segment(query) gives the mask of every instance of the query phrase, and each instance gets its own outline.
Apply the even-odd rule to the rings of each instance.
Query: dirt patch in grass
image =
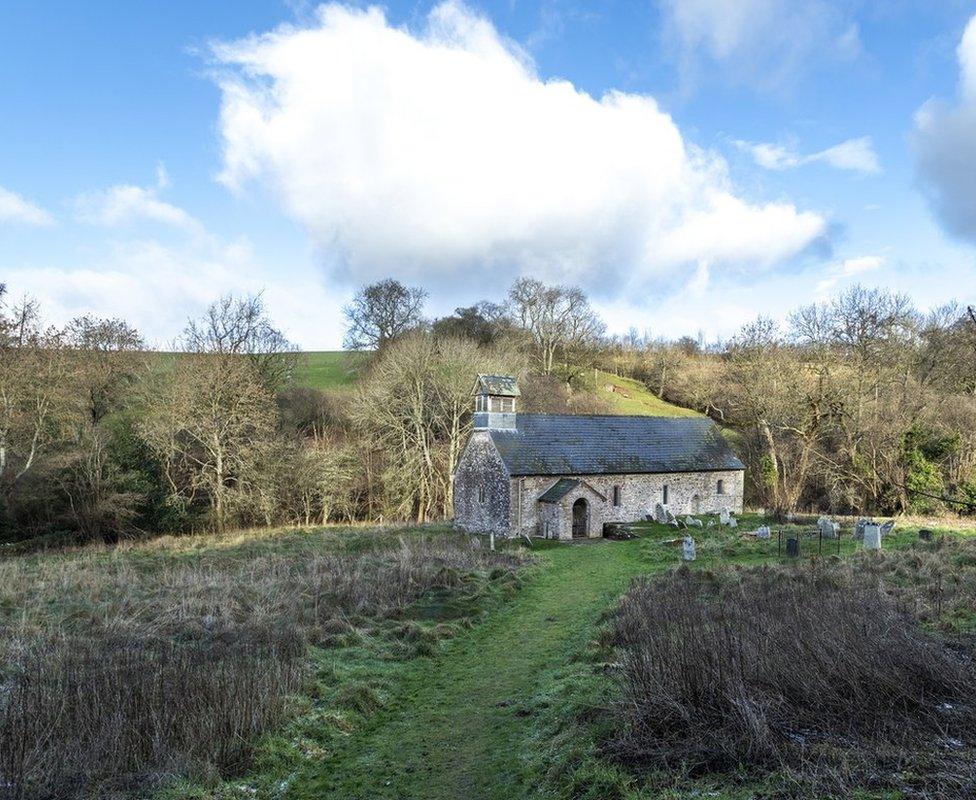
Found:
[[[849,797],[854,790],[901,791],[915,797],[963,797],[976,792],[976,679],[973,635],[961,631],[960,619],[970,619],[976,592],[976,542],[944,541],[886,553],[862,553],[851,559],[819,559],[799,565],[673,571],[662,577],[638,579],[623,599],[611,623],[607,641],[616,654],[620,693],[615,712],[620,722],[609,746],[615,758],[653,783],[672,784],[675,773],[692,778],[719,773],[734,781],[777,774],[774,797]]]

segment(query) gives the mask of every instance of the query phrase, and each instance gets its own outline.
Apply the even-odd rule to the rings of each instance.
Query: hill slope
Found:
[[[616,376],[600,370],[590,370],[583,375],[581,381],[584,387],[599,397],[612,403],[614,413],[633,415],[683,417],[697,417],[702,415],[695,411],[668,403],[654,394],[641,382],[628,378]]]
[[[355,351],[313,351],[301,353],[295,375],[295,385],[303,387],[324,390],[352,390],[360,369],[368,358],[366,353]]]

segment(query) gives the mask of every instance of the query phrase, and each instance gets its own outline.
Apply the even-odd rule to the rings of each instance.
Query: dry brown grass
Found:
[[[473,545],[470,539],[444,532],[327,530],[317,532],[245,533],[229,537],[170,538],[113,548],[100,546],[0,560],[0,796],[13,798],[94,797],[113,791],[139,791],[178,776],[228,775],[246,764],[255,737],[280,724],[287,711],[287,697],[301,687],[305,644],[331,642],[338,630],[396,614],[432,589],[460,590],[472,575],[517,568],[519,554],[493,553]]]
[[[970,638],[949,635],[972,610],[976,591],[976,543],[961,541],[924,544],[904,552],[865,553],[846,561],[831,559],[793,568],[757,567],[708,572],[680,569],[664,577],[637,581],[621,603],[613,622],[610,643],[620,649],[623,724],[612,748],[618,757],[640,771],[673,770],[691,776],[719,772],[753,776],[775,772],[786,777],[777,796],[847,797],[854,788],[909,789],[917,797],[963,797],[976,792],[976,685]]]

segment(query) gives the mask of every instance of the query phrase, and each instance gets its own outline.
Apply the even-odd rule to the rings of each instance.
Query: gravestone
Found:
[[[696,553],[695,540],[690,536],[686,536],[683,541],[683,550],[682,552],[683,560],[688,561],[694,561],[696,558]]]
[[[933,537],[933,531],[930,529],[923,529],[925,528],[919,530],[918,535],[921,540],[926,541],[932,541]]]
[[[818,529],[821,536],[825,539],[836,539],[839,534],[840,524],[834,522],[827,517],[821,516],[818,521]]]
[[[766,526],[760,526],[757,530],[755,534],[757,538],[762,539],[770,539],[771,535],[770,527]]]
[[[684,521],[687,527],[692,527],[701,529],[704,527],[702,521],[689,515],[685,517]]]
[[[786,556],[789,558],[797,558],[800,554],[800,544],[799,540],[795,535],[791,535],[786,540]]]
[[[729,527],[734,529],[738,527],[738,523],[736,519],[734,517],[730,517],[728,522],[727,524]]]
[[[882,539],[893,531],[895,524],[894,520],[891,520],[881,525],[881,535]]]
[[[722,509],[719,514],[719,521],[721,525],[730,525],[730,515],[728,510]]]
[[[881,550],[881,526],[875,523],[869,523],[863,526],[863,545],[865,549],[876,550]]]
[[[655,506],[654,515],[654,521],[660,524],[667,524],[669,521],[669,511],[668,506],[658,502]]]

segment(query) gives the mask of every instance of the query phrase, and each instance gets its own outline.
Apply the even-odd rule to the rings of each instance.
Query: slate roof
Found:
[[[707,418],[672,418],[666,417],[517,414],[515,430],[494,429],[490,434],[510,476],[661,473],[744,469],[744,465],[731,451],[715,424]]]
[[[553,503],[557,503],[571,491],[575,488],[580,485],[581,481],[576,479],[563,478],[558,481],[538,498],[538,502]]]
[[[476,382],[473,394],[487,394],[508,397],[517,397],[521,395],[517,384],[517,379],[512,376],[488,375],[479,375]]]

